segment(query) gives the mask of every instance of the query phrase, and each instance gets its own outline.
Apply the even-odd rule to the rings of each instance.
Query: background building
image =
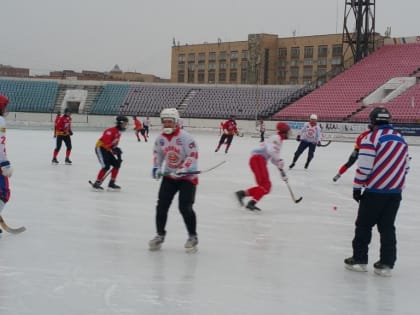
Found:
[[[174,45],[172,49],[171,72],[171,82],[175,83],[259,84],[267,85],[280,84],[307,84],[313,82],[319,84],[326,82],[331,77],[341,72],[345,65],[351,65],[353,61],[351,52],[343,43],[343,34],[336,34],[281,38],[276,35],[268,34],[248,34],[248,41],[226,42],[208,43],[192,45]],[[383,46],[383,37],[376,33],[376,49]]]

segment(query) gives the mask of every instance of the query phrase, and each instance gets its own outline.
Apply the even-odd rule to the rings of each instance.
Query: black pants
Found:
[[[72,148],[71,138],[70,135],[64,136],[59,135],[59,136],[56,137],[56,146],[55,151],[59,152],[61,148],[62,144],[62,142],[64,142],[66,146],[67,151],[70,151]]]
[[[294,154],[293,163],[295,163],[303,152],[304,152],[306,148],[309,148],[307,159],[307,163],[309,163],[313,158],[316,147],[316,144],[314,143],[303,141],[301,141],[295,153]]]
[[[219,142],[219,146],[220,146],[225,143],[226,140],[226,145],[230,146],[231,142],[232,144],[233,137],[234,135],[221,134],[223,135],[220,138]]]
[[[178,205],[179,210],[183,218],[189,235],[196,235],[196,215],[193,209],[193,205],[195,200],[196,186],[189,181],[181,180],[176,180],[169,178],[163,177],[158,195],[158,200],[156,210],[156,227],[158,235],[165,235],[166,231],[165,228],[169,209],[176,193],[179,192]]]
[[[368,247],[371,241],[373,226],[377,225],[377,228],[380,235],[380,262],[393,268],[396,260],[396,235],[394,223],[399,207],[401,199],[401,193],[393,194],[385,194],[369,192],[364,192],[359,205],[358,213],[355,224],[355,235],[352,242],[353,250],[353,256],[355,260],[364,263],[368,263]]]

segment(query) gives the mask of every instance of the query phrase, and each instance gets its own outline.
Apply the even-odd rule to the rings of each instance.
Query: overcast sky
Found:
[[[342,33],[344,13],[345,0],[297,0],[293,1],[263,0],[256,1],[244,0],[214,0],[210,1],[190,0],[168,0],[154,1],[132,0],[0,0],[0,64],[31,69],[31,74],[47,73],[51,71],[65,69],[79,71],[83,70],[108,71],[117,63],[123,71],[133,71],[152,74],[165,78],[170,78],[170,61],[173,38],[182,45],[186,43],[199,44],[204,42],[231,41],[247,40],[248,34],[257,33],[277,34],[281,37],[290,37],[295,29],[297,36]],[[376,2],[376,31],[383,35],[388,25],[392,27],[391,37],[412,36],[420,35],[420,1],[416,0],[381,0]]]

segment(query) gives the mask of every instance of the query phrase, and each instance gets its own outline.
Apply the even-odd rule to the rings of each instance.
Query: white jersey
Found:
[[[320,127],[319,127],[317,123],[314,127],[308,122],[306,122],[302,128],[300,133],[300,137],[301,141],[307,141],[305,142],[315,143],[315,144],[321,141],[322,136],[322,132]]]
[[[6,161],[8,161],[6,150],[6,122],[4,118],[5,117],[0,116],[0,163]]]
[[[194,139],[187,131],[177,128],[174,133],[169,135],[162,133],[157,137],[155,141],[153,155],[154,155],[153,166],[160,169],[164,167],[161,171],[165,174],[173,174],[178,170],[182,169],[184,171],[197,171],[198,163],[198,148]],[[189,175],[187,176],[182,176],[181,179],[186,179],[196,183],[198,179],[197,175]],[[180,179],[180,177],[169,176],[175,178]]]
[[[251,154],[257,154],[262,155],[267,161],[271,161],[277,168],[279,162],[281,159],[280,154],[283,142],[279,134],[273,134],[275,135],[271,135],[268,139],[261,143],[258,147],[251,151]]]
[[[151,125],[150,119],[148,118],[144,118],[142,122],[144,127],[150,127]]]

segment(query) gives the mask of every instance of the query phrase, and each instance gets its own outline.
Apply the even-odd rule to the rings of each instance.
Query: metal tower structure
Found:
[[[375,0],[345,0],[344,24],[343,31],[343,44],[346,48],[343,56],[345,56],[348,49],[351,49],[353,57],[355,63],[362,59],[375,49]]]

